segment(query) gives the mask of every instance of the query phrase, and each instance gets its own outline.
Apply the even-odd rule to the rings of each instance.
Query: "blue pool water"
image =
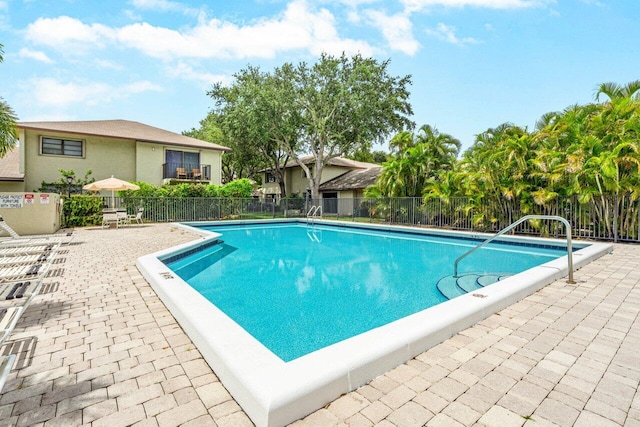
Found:
[[[210,226],[205,228],[222,234],[222,242],[191,253],[170,257],[164,261],[175,273],[285,362],[430,307],[446,300],[436,287],[437,280],[451,274],[455,259],[479,242],[468,240],[407,233],[386,232],[354,228],[316,225],[313,232],[304,223],[268,224]],[[460,272],[517,273],[567,254],[565,249],[492,243],[464,260],[460,265]]]

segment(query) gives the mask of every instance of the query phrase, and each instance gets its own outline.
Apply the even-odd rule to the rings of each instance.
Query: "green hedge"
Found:
[[[101,197],[91,196],[73,196],[70,198],[65,198],[63,206],[63,226],[66,227],[94,225],[101,224],[102,218],[103,199]]]

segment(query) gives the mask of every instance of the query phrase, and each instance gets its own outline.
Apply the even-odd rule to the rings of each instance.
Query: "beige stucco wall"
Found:
[[[354,206],[353,191],[337,191],[338,201],[338,215],[352,215]]]
[[[6,181],[4,182],[0,182],[0,193],[3,192],[24,192],[25,190],[25,182],[23,181],[16,182],[10,181]]]
[[[289,195],[297,193],[304,197],[309,182],[299,166],[297,166],[287,169],[285,178],[287,193]],[[322,171],[321,184],[347,172],[349,169],[331,166],[325,166]]]
[[[0,203],[2,203],[2,196],[19,196],[22,200],[22,206],[9,208],[7,207],[0,207],[0,212],[6,223],[20,235],[41,234],[47,234],[56,232],[60,227],[61,212],[60,195],[53,193],[26,193],[32,196],[33,204],[26,203],[25,192],[2,192],[0,195]],[[5,231],[0,229],[0,236],[5,236],[9,235]],[[48,203],[43,203],[45,199],[48,199]]]
[[[211,165],[211,183],[215,184],[220,185],[222,181],[221,168],[222,170],[222,152],[213,150],[200,150],[200,158],[201,164],[207,164]]]
[[[60,169],[74,171],[77,177],[83,178],[87,170],[91,169],[93,178],[97,180],[105,179],[113,175],[123,180],[132,181],[136,180],[135,147],[131,141],[110,138],[87,136],[56,132],[27,130],[20,135],[25,138],[20,141],[25,153],[24,166],[26,171],[25,184],[25,191],[34,191],[40,188],[42,182],[54,182],[61,178]],[[85,141],[84,158],[78,158],[67,156],[40,155],[40,140],[41,136]]]
[[[137,173],[136,181],[148,183],[157,186],[163,185],[163,171],[162,166],[165,162],[165,156],[164,147],[160,144],[142,142],[138,141],[136,144],[135,166]]]

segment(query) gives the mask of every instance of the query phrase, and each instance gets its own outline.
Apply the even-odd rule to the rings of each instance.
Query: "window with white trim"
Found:
[[[77,157],[84,157],[84,145],[82,140],[73,140],[45,137],[41,137],[41,154],[46,155],[53,155]]]

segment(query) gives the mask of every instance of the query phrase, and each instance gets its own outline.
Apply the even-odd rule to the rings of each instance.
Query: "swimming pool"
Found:
[[[451,274],[455,258],[472,248],[476,241],[467,239],[320,225],[311,228],[303,223],[284,224],[250,224],[230,226],[214,225],[200,228],[222,234],[223,240],[192,253],[178,254],[163,260],[170,269],[280,358],[286,362],[441,303],[448,300],[436,286],[439,279]],[[563,247],[517,246],[497,242],[479,251],[465,262],[463,270],[481,274],[497,273],[502,276],[512,275],[567,254]]]
[[[257,425],[282,425],[300,418],[345,393],[354,389],[469,326],[566,274],[566,255],[561,257],[563,242],[543,239],[506,238],[493,260],[502,275],[514,274],[498,283],[425,309],[431,299],[422,288],[427,269],[434,276],[450,274],[454,258],[467,250],[482,235],[363,224],[352,230],[350,223],[339,223],[338,229],[321,226],[310,236],[304,223],[274,221],[276,238],[258,239],[268,228],[248,221],[230,223],[217,223],[213,229],[190,229],[208,236],[199,241],[139,258],[138,267],[182,326],[233,396]],[[379,324],[366,326],[313,347],[303,344],[302,350],[286,353],[295,339],[282,332],[310,322],[295,316],[305,312],[307,318],[333,319],[339,310],[353,310],[343,319],[328,325],[328,329],[348,329],[352,319],[372,318]],[[265,306],[281,307],[280,298],[295,301],[292,308],[275,310],[284,312],[284,325],[277,326],[267,339],[258,336],[264,332],[251,328],[274,324],[261,309]],[[576,268],[607,252],[611,245],[597,244],[575,244],[574,260]],[[345,300],[333,293],[336,288],[346,288],[351,305],[339,300],[330,310],[325,308],[321,314],[306,311],[305,299]],[[237,294],[213,297],[213,303],[206,298],[218,290],[197,289],[212,278],[223,288],[248,288],[244,298]],[[520,252],[535,249],[538,266],[517,274],[528,265],[513,267],[521,261]],[[417,248],[422,245],[442,246],[446,242],[454,249],[443,258]],[[229,312],[246,305],[258,320],[252,323]],[[471,258],[460,265],[462,271],[487,271],[487,260],[475,266]],[[374,301],[391,300],[386,308],[373,310],[363,303],[365,296],[373,296]],[[317,270],[327,264],[334,266],[341,283]],[[394,313],[395,319],[384,319],[390,306],[401,306],[401,314]],[[257,252],[249,256],[242,245],[253,244]],[[313,337],[310,341],[316,345],[321,332],[303,333]],[[356,262],[348,252],[347,246],[356,247]],[[313,247],[311,254],[301,255],[303,246]],[[278,280],[270,280],[278,271],[287,273]],[[382,236],[388,230],[402,233]],[[283,341],[274,347],[268,340]],[[408,296],[410,305],[398,298]],[[325,256],[332,256],[334,261],[328,263]],[[199,267],[212,263],[213,269]],[[266,283],[266,287],[258,292],[257,287]],[[212,244],[219,237],[225,242]],[[243,230],[231,228],[239,223]],[[406,253],[415,255],[410,261]],[[399,288],[388,286],[391,281]],[[276,246],[264,246],[267,241]]]

